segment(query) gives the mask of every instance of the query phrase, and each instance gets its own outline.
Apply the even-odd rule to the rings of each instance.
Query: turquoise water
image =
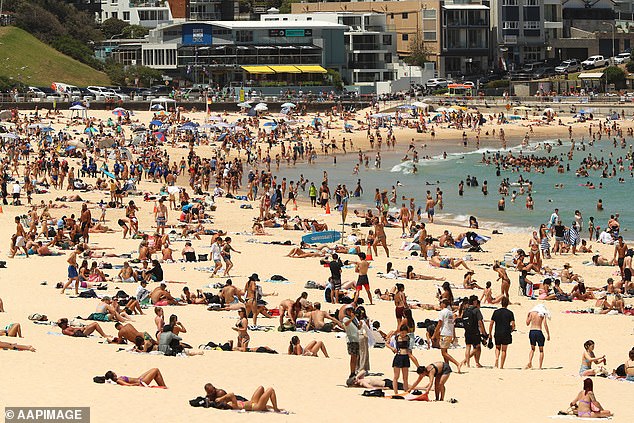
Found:
[[[590,154],[608,159],[612,153],[614,163],[620,155],[625,159],[628,149],[615,148],[605,139],[591,146],[585,143],[585,151],[576,151],[572,160],[568,161],[566,155],[572,146],[567,140],[559,147],[555,141],[545,141],[554,146],[550,154],[542,148],[544,142],[534,143],[525,148],[519,146],[509,149],[516,155],[522,151],[526,155],[534,154],[539,157],[557,155],[564,158],[563,166],[570,165],[570,171],[559,175],[555,167],[545,169],[545,173],[501,171],[501,175],[497,178],[495,166],[481,163],[482,153],[491,154],[497,151],[505,155],[509,150],[500,150],[492,146],[479,149],[465,149],[457,145],[446,145],[447,159],[443,158],[440,148],[418,151],[421,156],[432,155],[431,159],[418,161],[418,174],[412,174],[412,162],[402,162],[405,152],[382,152],[382,169],[374,169],[374,153],[369,153],[371,168],[365,169],[363,165],[358,175],[353,175],[352,171],[358,156],[350,153],[345,156],[338,156],[336,166],[331,158],[324,158],[315,165],[284,169],[277,173],[292,180],[298,180],[300,173],[317,185],[322,181],[323,170],[327,171],[331,190],[339,183],[345,184],[351,193],[356,185],[359,178],[365,193],[359,198],[351,198],[350,207],[372,206],[375,188],[386,189],[390,195],[392,186],[399,182],[404,186],[397,186],[398,200],[396,206],[400,208],[402,195],[415,198],[417,206],[424,206],[425,193],[428,189],[434,194],[438,185],[443,192],[444,210],[436,210],[437,218],[458,223],[467,223],[470,215],[476,216],[483,227],[511,231],[537,227],[548,220],[555,207],[559,209],[559,214],[565,225],[571,225],[575,209],[581,210],[584,222],[583,233],[587,237],[587,221],[590,216],[594,216],[595,224],[604,228],[611,214],[619,213],[622,230],[634,227],[634,216],[630,211],[631,179],[628,160],[624,162],[625,171],[616,175],[615,179],[601,178],[601,172],[590,173],[589,177],[579,178],[574,174],[581,161]],[[509,178],[511,183],[518,181],[520,175],[526,180],[533,181],[534,210],[530,211],[525,208],[525,196],[518,195],[516,202],[512,204],[510,195],[506,197],[506,210],[502,212],[497,211],[497,202],[501,197],[498,193],[498,187],[503,178]],[[475,176],[480,184],[477,188],[465,186],[463,197],[458,196],[458,185],[461,180],[466,180],[467,175]],[[482,183],[488,180],[489,196],[484,196],[481,191]],[[578,185],[591,181],[597,188],[593,190]],[[596,207],[598,199],[603,199],[604,210],[600,212]],[[554,184],[563,184],[563,189],[555,189]],[[619,176],[625,178],[625,183],[618,183]],[[516,190],[520,188],[511,186],[509,191]],[[305,193],[300,191],[300,197],[309,195]],[[582,146],[577,141],[577,150]],[[604,187],[598,190],[600,182]]]

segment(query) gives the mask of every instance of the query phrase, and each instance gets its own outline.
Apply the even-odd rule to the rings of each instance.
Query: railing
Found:
[[[387,48],[378,43],[353,43],[351,47],[352,50],[386,50]]]

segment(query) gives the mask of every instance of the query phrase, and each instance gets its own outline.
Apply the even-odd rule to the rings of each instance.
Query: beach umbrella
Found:
[[[255,111],[267,111],[268,109],[266,103],[258,103],[254,108]]]
[[[112,111],[112,114],[119,117],[122,117],[126,116],[127,112],[125,109],[121,108],[117,108]]]
[[[87,133],[91,133],[93,134],[98,132],[98,131],[95,127],[89,126],[91,127],[86,128],[84,132]]]
[[[71,110],[85,110],[87,109],[83,106],[79,104],[75,104],[68,109]]]
[[[41,131],[44,132],[50,132],[54,131],[54,128],[53,128],[49,126],[43,126],[45,127],[41,127]]]
[[[551,114],[555,112],[553,108],[545,108],[543,111],[544,114],[551,113]]]
[[[109,148],[115,145],[116,143],[115,139],[111,138],[113,137],[107,137],[109,138],[104,138],[100,140],[99,141],[100,146],[103,148]]]
[[[293,103],[287,102],[281,105],[282,108],[294,108],[297,106]]]
[[[86,148],[86,144],[80,140],[72,139],[68,141],[68,145],[77,148]]]
[[[163,110],[160,111],[155,114],[158,116],[166,116],[169,114]]]
[[[216,121],[220,122],[224,120],[223,119],[221,116],[211,116],[207,119],[210,121]]]
[[[237,106],[243,108],[249,108],[253,107],[247,102],[240,102],[242,103],[238,103]]]
[[[412,102],[412,107],[413,106],[416,108],[427,109],[430,107],[428,103],[418,101],[413,103]]]
[[[413,105],[400,105],[396,107],[396,109],[400,109],[407,110],[416,109],[417,106]]]
[[[0,120],[5,119],[10,119],[12,118],[12,114],[10,110],[2,110],[4,111],[0,111]]]
[[[14,133],[0,133],[0,137],[11,139],[18,139],[19,137]]]
[[[150,110],[164,110],[164,107],[160,104],[155,104],[150,107]]]
[[[182,125],[181,124],[181,128],[197,128],[199,125],[200,124],[190,121]]]
[[[166,141],[166,138],[164,132],[153,132],[154,135],[159,141],[164,142]]]
[[[71,151],[77,148],[74,146],[67,146],[65,150],[65,151],[69,152],[67,151]]]
[[[229,128],[231,127],[231,125],[224,122],[220,122],[220,123],[215,124],[212,126],[218,129],[222,129]]]
[[[163,125],[163,122],[159,120],[153,120],[148,124],[151,126],[157,126],[159,127]]]
[[[265,127],[277,127],[278,124],[275,122],[267,122],[262,125]]]

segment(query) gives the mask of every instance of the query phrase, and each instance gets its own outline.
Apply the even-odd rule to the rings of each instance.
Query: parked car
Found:
[[[563,61],[559,66],[555,67],[555,72],[561,74],[578,72],[582,69],[580,61],[577,59],[569,59]]]
[[[117,98],[113,91],[101,86],[88,86],[86,89],[96,98],[98,97],[109,98]]]
[[[596,56],[591,56],[586,59],[586,60],[582,62],[582,65],[583,69],[589,69],[601,67],[604,67],[608,65],[608,61],[601,55],[594,55]]]
[[[552,67],[548,66],[544,66],[544,67],[537,68],[533,74],[534,79],[541,79],[556,75],[555,74],[555,69]]]
[[[36,87],[32,86],[28,86],[27,94],[31,97],[38,98],[42,99],[46,97],[46,93],[40,89]]]
[[[528,63],[524,64],[523,69],[522,69],[524,72],[531,73],[535,72],[538,68],[546,66],[545,65],[544,61],[540,61],[536,62]]]
[[[627,52],[623,53],[620,53],[613,58],[613,64],[618,65],[626,63],[630,61],[631,53]]]
[[[449,81],[443,78],[432,78],[427,81],[425,85],[427,89],[439,89],[446,88],[449,83]]]

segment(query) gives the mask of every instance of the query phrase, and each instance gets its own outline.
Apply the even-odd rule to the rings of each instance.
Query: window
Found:
[[[389,46],[392,45],[392,35],[383,35],[382,40],[383,45]]]
[[[125,21],[129,21],[130,19],[130,12],[128,11],[124,11],[123,14],[123,20]]]
[[[539,0],[523,0],[525,1],[524,5],[527,6],[539,6]]]
[[[390,15],[390,19],[394,19],[394,13],[391,13]]]
[[[524,62],[527,62],[538,61],[542,59],[542,48],[540,47],[524,47]]]
[[[311,17],[307,17],[307,21],[312,21],[313,18]]]
[[[502,5],[505,6],[517,6],[518,4],[518,0],[502,0]]]
[[[504,22],[503,23],[503,29],[518,29],[519,27],[519,22],[517,21],[506,21]]]
[[[424,9],[423,12],[423,19],[431,19],[435,20],[436,18],[436,10],[434,9]]]
[[[540,27],[540,22],[538,21],[525,21],[524,24],[524,29],[539,29]]]
[[[408,41],[409,38],[409,34],[404,33],[403,35],[402,33],[402,41]]]
[[[387,63],[391,63],[392,61],[392,54],[390,53],[385,53],[384,56],[384,62]]]
[[[406,12],[402,13],[402,19],[408,19],[408,14],[409,13]]]
[[[236,33],[236,41],[239,42],[253,42],[253,31],[245,30],[237,30]]]
[[[118,17],[118,12],[112,12],[111,15],[112,19],[117,19]]]
[[[436,31],[424,31],[423,34],[423,40],[426,41],[436,41],[437,39]]]

